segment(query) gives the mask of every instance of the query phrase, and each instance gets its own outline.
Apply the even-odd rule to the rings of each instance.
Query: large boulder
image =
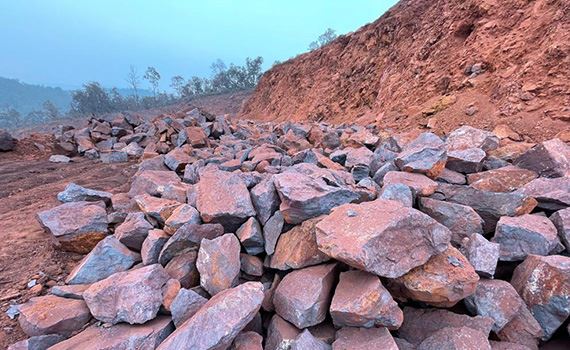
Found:
[[[446,142],[447,149],[452,151],[469,149],[474,148],[479,148],[486,152],[491,151],[499,147],[499,138],[491,132],[486,131],[465,125],[453,131],[447,136]]]
[[[465,255],[465,256],[478,274],[483,277],[490,278],[494,276],[500,254],[500,247],[499,243],[489,242],[484,236],[477,234],[469,238],[465,238],[461,244],[460,252]]]
[[[64,250],[85,254],[92,250],[98,242],[104,238],[108,233],[108,228],[107,213],[103,202],[90,202],[83,201],[75,202],[65,203],[54,208],[40,212],[37,216],[40,223],[44,228],[56,238],[59,245]]]
[[[513,162],[519,167],[531,170],[539,174],[539,176],[550,177],[558,177],[567,176],[570,171],[570,146],[569,146],[559,139],[554,139],[545,141],[537,145],[524,153]]]
[[[422,133],[419,137],[407,144],[394,160],[399,169],[407,172],[422,173],[433,179],[437,178],[441,173],[445,167],[447,159],[447,154],[444,142],[436,135],[432,133]]]
[[[257,217],[261,224],[265,224],[265,223],[273,214],[279,207],[280,201],[279,196],[277,192],[273,183],[273,178],[262,180],[262,181],[251,189],[251,199],[257,213]]]
[[[487,338],[488,336],[477,330],[466,327],[448,327],[439,330],[423,341],[417,348],[417,350],[438,350],[442,349],[453,350],[491,350],[491,347]]]
[[[549,210],[557,210],[567,208],[570,204],[570,176],[555,178],[538,178],[528,183],[517,191],[525,195],[534,197],[538,202],[538,207]]]
[[[91,202],[104,201],[107,205],[111,204],[112,194],[108,192],[95,190],[86,188],[78,185],[74,183],[70,183],[65,187],[64,191],[58,193],[57,198],[61,203],[74,202],[87,201]]]
[[[210,295],[214,295],[237,284],[240,268],[240,245],[238,240],[234,234],[230,233],[211,240],[205,238],[201,242],[196,265],[200,275],[200,284]]]
[[[258,282],[248,282],[234,288],[223,291],[210,299],[194,316],[184,323],[161,344],[157,349],[162,350],[195,349],[227,349],[239,333],[255,316],[260,309],[263,298],[263,285]]]
[[[510,192],[518,189],[535,179],[536,179],[537,175],[535,172],[513,166],[508,166],[497,169],[495,169],[468,175],[467,180],[471,187],[481,190],[495,192]]]
[[[147,237],[150,230],[154,228],[145,218],[144,212],[133,212],[132,213],[128,213],[125,219],[115,230],[115,236],[121,243],[134,250],[140,251],[143,243]]]
[[[265,251],[265,241],[263,235],[263,231],[259,223],[255,217],[251,217],[243,224],[240,227],[236,232],[236,234],[247,253],[252,255],[256,255],[261,253]]]
[[[409,187],[413,190],[415,195],[422,196],[428,196],[433,194],[437,188],[437,183],[426,176],[422,174],[404,172],[390,171],[384,176],[383,181],[384,187],[389,186],[395,184],[403,184]]]
[[[416,209],[405,207],[398,202],[381,200],[359,204],[348,204],[339,207],[317,224],[316,229],[317,243],[320,250],[329,256],[359,269],[373,273],[383,277],[393,278],[400,277],[412,269],[425,263],[433,256],[442,252],[447,248],[450,241],[451,233],[447,228]]]
[[[124,272],[118,272],[103,280],[92,284],[83,294],[84,299],[92,314],[95,318],[101,321],[114,324],[121,322],[126,322],[132,324],[142,324],[156,317],[163,300],[162,293],[162,288],[170,278],[161,265],[155,264]]]
[[[250,195],[246,185],[242,178],[236,174],[217,170],[209,170],[201,173],[200,180],[197,185],[197,208],[201,215],[202,219],[205,223],[220,223],[226,228],[227,232],[233,232],[250,217],[255,216],[256,212],[251,201]]]
[[[181,178],[174,172],[161,170],[144,170],[138,173],[133,177],[133,181],[128,195],[132,198],[145,193],[154,196],[160,196],[162,190],[168,185],[181,185]]]
[[[276,313],[299,328],[304,328],[321,323],[325,318],[331,301],[333,284],[336,277],[336,264],[328,264],[309,267],[300,270],[296,270],[286,275],[276,289],[273,297]]]
[[[176,256],[193,250],[197,250],[202,239],[207,239],[211,240],[224,234],[224,228],[219,224],[199,224],[187,223],[180,227],[168,240],[164,245],[159,256],[159,263],[165,265],[173,258]]]
[[[97,244],[93,250],[82,259],[79,263],[70,273],[66,280],[66,284],[90,284],[104,279],[117,272],[125,271],[132,267],[136,262],[140,261],[140,255],[131,251],[113,236],[108,236]]]

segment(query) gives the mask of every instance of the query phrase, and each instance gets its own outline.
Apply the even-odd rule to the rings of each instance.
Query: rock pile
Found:
[[[125,152],[126,147],[141,149],[142,160],[128,193],[106,193],[71,184],[57,196],[63,204],[38,214],[38,219],[62,249],[86,254],[64,282],[19,307],[21,327],[31,337],[11,349],[58,349],[411,349],[537,349],[540,343],[565,334],[570,312],[570,196],[570,147],[557,138],[513,153],[515,142],[465,125],[444,138],[427,132],[411,140],[360,126],[313,124],[264,124],[205,117],[200,112],[192,111],[147,124],[125,118],[109,123],[93,120],[90,130],[67,132],[66,142],[73,140],[84,155]]]
[[[3,129],[0,129],[0,151],[4,152],[13,150],[16,145],[16,141],[9,132]]]

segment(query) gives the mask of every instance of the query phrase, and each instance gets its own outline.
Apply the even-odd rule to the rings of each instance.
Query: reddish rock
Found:
[[[196,251],[189,251],[175,256],[166,264],[165,269],[170,277],[174,278],[180,281],[182,288],[189,288],[199,286],[200,282],[200,278],[196,263],[198,252]]]
[[[418,138],[407,144],[395,159],[395,163],[402,171],[426,174],[430,178],[437,178],[444,168],[447,160],[445,145],[441,139],[436,135],[432,133],[422,133]]]
[[[195,315],[185,322],[164,341],[157,349],[162,350],[195,349],[227,349],[239,333],[255,316],[259,310],[263,297],[263,286],[257,282],[248,282],[233,288],[225,290],[211,298]]]
[[[385,176],[383,180],[384,186],[388,186],[394,184],[403,184],[413,189],[414,193],[420,196],[428,196],[433,194],[437,188],[437,183],[426,176],[421,174],[393,171],[389,171]]]
[[[292,345],[297,337],[301,332],[300,330],[279,316],[280,315],[275,314],[271,319],[268,327],[267,336],[265,344],[265,350],[274,350],[289,349]]]
[[[128,195],[132,198],[138,195],[144,194],[148,194],[152,196],[159,196],[161,189],[170,184],[175,185],[179,185],[181,181],[177,174],[171,171],[153,170],[145,170],[133,176],[133,181]]]
[[[348,204],[339,207],[317,224],[316,229],[317,242],[319,250],[331,257],[359,269],[374,273],[383,277],[395,278],[403,275],[415,267],[422,265],[428,261],[430,257],[444,251],[448,246],[451,234],[448,229],[420,211],[402,206],[399,202],[382,200],[357,204]],[[407,255],[402,255],[402,251],[408,251]]]
[[[414,203],[414,194],[412,190],[409,186],[402,184],[392,184],[390,185],[386,185],[382,188],[381,192],[378,197],[378,199],[388,200],[392,200],[400,202],[403,206],[408,207],[412,207]]]
[[[195,160],[188,154],[188,149],[184,147],[185,148],[179,148],[175,148],[164,156],[164,163],[170,170],[175,171],[183,171],[187,164],[191,163]]]
[[[171,237],[162,230],[156,230],[154,229],[149,231],[147,236],[142,245],[141,249],[141,253],[142,261],[144,265],[149,265],[158,263],[159,256],[161,251],[168,240]]]
[[[178,292],[172,301],[170,305],[170,311],[175,327],[180,327],[184,322],[192,317],[208,300],[197,293],[191,290],[182,288]]]
[[[497,335],[500,340],[519,344],[534,350],[538,350],[539,339],[544,336],[542,329],[539,324],[527,308],[523,306],[512,320],[499,331]]]
[[[330,258],[319,250],[317,245],[315,228],[316,224],[322,220],[322,216],[304,221],[301,225],[297,225],[290,230],[282,234],[279,239],[274,253],[271,257],[270,264],[271,268],[282,270],[297,269],[321,263],[329,260]]]
[[[531,348],[525,346],[520,344],[502,341],[496,341],[490,340],[489,342],[491,346],[492,350],[531,350]]]
[[[103,239],[108,233],[108,227],[107,214],[103,202],[69,202],[37,214],[38,220],[43,227],[56,238],[59,245],[64,250],[85,254],[91,251],[99,241]]]
[[[90,284],[82,284],[80,285],[55,285],[50,289],[49,293],[53,295],[65,298],[76,299],[83,300],[83,293],[88,287],[89,289]]]
[[[336,276],[336,264],[328,264],[309,267],[300,270],[296,270],[286,275],[278,286],[273,297],[273,302],[277,313],[286,320],[292,323],[299,328],[304,328],[320,323],[325,319],[332,297],[332,289]]]
[[[565,256],[557,255],[545,256],[529,255],[514,271],[511,283],[515,289],[524,301],[532,314],[541,326],[544,333],[543,340],[548,340],[561,325],[563,324],[570,314],[570,258]]]
[[[499,138],[491,132],[486,131],[465,125],[453,131],[447,136],[446,143],[448,150],[463,150],[473,148],[479,148],[486,152],[496,149],[499,145]]]
[[[250,217],[236,232],[236,234],[248,254],[255,255],[259,254],[265,251],[265,243],[262,229],[258,221],[254,217]]]
[[[45,350],[58,343],[66,339],[65,337],[57,334],[51,334],[47,335],[43,335],[31,337],[8,346],[7,350]]]
[[[331,350],[331,346],[323,341],[318,339],[314,337],[308,329],[305,329],[302,333],[298,335],[298,336],[293,343],[290,350]]]
[[[162,304],[162,310],[170,314],[171,309],[171,305],[174,299],[177,295],[181,288],[180,282],[176,279],[169,279],[166,283],[162,288],[163,301]]]
[[[240,176],[232,173],[215,170],[203,172],[197,185],[197,197],[196,206],[201,215],[202,219],[205,223],[219,223],[223,225],[228,232],[233,232],[250,217],[255,216],[256,214],[246,185]]]
[[[414,300],[423,302],[438,307],[451,307],[464,298],[474,293],[476,288],[479,277],[467,259],[456,248],[450,247],[447,250],[431,258],[428,262],[421,266],[415,268],[406,274],[398,278],[393,281],[394,287],[398,289],[400,295]]]
[[[466,184],[466,179],[465,175],[455,171],[445,168],[436,180],[445,182],[450,184],[454,184],[461,185]]]
[[[124,222],[115,228],[115,236],[121,243],[134,250],[140,251],[143,243],[147,236],[149,231],[154,228],[145,218],[144,212],[134,212],[128,214]]]
[[[175,209],[179,207],[181,203],[176,201],[167,199],[154,197],[147,194],[139,195],[133,198],[135,202],[136,202],[140,209],[146,216],[155,220],[162,225],[164,225],[165,221],[169,218]]]
[[[451,242],[457,245],[462,243],[464,238],[471,238],[478,234],[483,234],[483,220],[474,209],[468,206],[450,202],[441,201],[429,198],[421,198],[419,203],[420,210],[448,228],[452,232]]]
[[[337,331],[336,339],[332,345],[332,350],[368,350],[372,349],[395,350],[399,350],[392,336],[387,328],[363,328],[345,327]]]
[[[516,291],[508,282],[500,280],[493,280],[481,279],[478,284],[475,293],[465,299],[465,304],[472,313],[477,315],[491,317],[494,321],[492,330],[497,333],[520,312],[521,308],[525,308],[524,303]]]
[[[270,312],[275,310],[274,309],[273,298],[275,290],[281,281],[281,277],[277,274],[275,274],[273,278],[273,281],[269,282],[264,282],[264,299],[262,305],[263,310]]]
[[[103,327],[96,325],[92,325],[80,333],[70,338],[51,347],[50,350],[74,350],[78,349],[85,350],[118,349],[155,349],[173,330],[172,322],[169,317],[164,316],[160,316],[155,319],[141,325],[130,325],[122,323],[109,327]]]
[[[570,208],[560,210],[553,214],[550,219],[553,223],[557,229],[559,238],[565,246],[568,251],[570,251]]]
[[[66,279],[66,284],[88,284],[96,282],[106,278],[117,272],[125,271],[132,267],[136,262],[140,261],[140,255],[129,250],[126,246],[122,244],[113,236],[108,236],[97,244],[94,249],[79,262],[70,273]]]
[[[404,315],[404,321],[398,331],[399,336],[413,344],[419,344],[424,340],[439,330],[444,328],[453,327],[457,328],[466,327],[482,332],[486,337],[490,334],[493,323],[493,318],[478,316],[472,317],[467,315],[457,314],[446,310],[433,308],[427,309],[418,309],[410,307],[405,307],[403,311]]]
[[[529,214],[516,217],[503,217],[499,220],[495,234],[492,241],[500,244],[500,260],[505,261],[517,261],[524,260],[527,255],[532,254],[545,256],[557,248],[561,244],[558,238],[556,228],[550,220],[544,216],[533,214]]]
[[[465,327],[455,328],[457,327],[447,327],[436,332],[421,343],[417,348],[419,350],[439,350],[443,349],[456,350],[492,350],[486,335],[479,331],[471,328]]]
[[[358,165],[368,165],[372,162],[373,156],[373,152],[368,149],[369,148],[363,147],[348,147],[343,150],[346,154],[346,158],[344,166],[349,170]]]
[[[530,149],[536,145],[532,143],[519,142],[515,143],[511,143],[500,147],[492,151],[488,152],[489,157],[494,157],[502,160],[511,162],[519,157],[523,154]]]
[[[364,271],[352,270],[340,274],[340,279],[335,291],[330,308],[330,312],[334,324],[338,327],[363,327],[367,328],[376,327],[386,327],[390,329],[398,329],[402,323],[403,319],[403,315],[397,304],[383,285],[378,277]]]
[[[483,162],[486,157],[486,152],[479,148],[467,148],[469,149],[457,150],[448,150],[447,154],[448,158],[447,160],[446,167],[451,170],[466,174],[476,173],[482,170],[483,166]]]
[[[165,222],[164,231],[170,235],[174,234],[181,226],[187,223],[197,224],[201,224],[200,214],[195,208],[190,205],[186,204],[182,204],[177,208],[173,211],[169,218]],[[185,190],[184,195],[185,197]]]
[[[18,320],[23,331],[29,336],[36,336],[52,334],[58,334],[68,336],[75,331],[79,330],[90,320],[91,316],[86,304],[83,300],[70,299],[50,295],[32,298],[26,303],[19,307],[20,314]]]
[[[534,197],[538,202],[538,207],[549,210],[556,210],[563,209],[570,206],[570,176],[555,178],[551,179],[547,178],[538,178],[528,183],[517,191],[523,194]]]
[[[515,166],[507,166],[501,168],[468,175],[467,179],[470,186],[477,189],[486,191],[497,192],[510,192],[518,189],[535,179],[538,175],[534,172],[526,169],[519,168]]]
[[[247,332],[242,332],[238,334],[234,341],[230,350],[263,350],[262,341],[263,343],[263,337],[257,333],[252,331]]]
[[[243,272],[251,276],[258,276],[258,277],[263,275],[263,261],[258,257],[245,254],[241,253],[240,256],[240,267]]]
[[[465,256],[478,274],[489,279],[493,277],[496,269],[500,254],[500,245],[497,243],[490,242],[481,235],[477,234],[469,238],[465,238],[462,243],[460,250]]]
[[[523,154],[514,161],[514,164],[520,167],[534,171],[544,177],[557,177],[568,176],[570,169],[570,147],[559,139],[553,139],[541,143],[537,145]]]
[[[169,279],[168,275],[161,265],[155,264],[128,271],[116,273],[105,279],[91,285],[83,294],[86,303],[94,317],[101,321],[114,324],[121,322],[126,322],[132,324],[141,324],[156,317],[163,300],[162,288]]]
[[[208,239],[210,240],[223,235],[224,231],[223,227],[219,224],[202,224],[200,225],[188,223],[180,227],[172,237],[167,241],[162,250],[159,257],[159,263],[165,265],[174,257],[192,250],[197,250],[202,239]]]
[[[230,288],[236,285],[240,270],[240,246],[239,242],[234,234],[226,234],[217,238],[210,240],[206,239],[202,240],[198,254],[196,265],[200,275],[200,285],[211,295],[215,295],[226,289]]]

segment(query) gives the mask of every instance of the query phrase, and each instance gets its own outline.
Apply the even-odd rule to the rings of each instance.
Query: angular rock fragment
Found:
[[[417,348],[419,350],[438,350],[442,349],[457,350],[492,350],[486,335],[479,331],[468,327],[448,327],[438,331],[423,341]]]
[[[557,229],[559,238],[565,246],[568,252],[570,249],[570,208],[565,208],[567,209],[560,210],[553,214],[550,219],[553,223]]]
[[[234,288],[223,291],[210,299],[192,318],[185,322],[164,341],[157,349],[161,350],[196,349],[225,349],[229,347],[234,339],[239,333],[256,315],[263,299],[263,287],[261,283],[255,282],[248,282]]]
[[[462,243],[464,238],[471,238],[475,235],[479,234],[483,234],[483,220],[472,207],[450,202],[441,201],[429,198],[420,198],[419,204],[420,210],[448,228],[452,232],[451,242],[457,245]]]
[[[340,280],[335,291],[330,308],[330,312],[334,324],[338,327],[363,327],[367,328],[376,327],[386,327],[390,329],[398,329],[402,323],[403,319],[403,314],[390,294],[382,284],[378,277],[369,273],[362,271],[352,270],[340,274]]]
[[[89,289],[90,284],[77,284],[75,285],[56,285],[51,288],[49,292],[53,295],[65,298],[75,299],[82,300],[83,298],[83,293],[88,287]]]
[[[162,230],[153,229],[149,231],[147,236],[142,245],[141,249],[141,253],[142,261],[144,265],[149,265],[158,263],[159,256],[164,246],[170,237],[169,235]]]
[[[414,194],[409,186],[402,184],[393,184],[389,185],[385,185],[377,199],[392,200],[397,201],[401,203],[404,207],[413,207],[414,201]]]
[[[405,146],[401,153],[396,157],[395,162],[399,169],[408,172],[421,173],[426,175],[431,178],[437,178],[444,168],[447,160],[445,145],[441,139],[436,135],[432,133],[422,133],[420,136]]]
[[[447,248],[452,233],[444,226],[422,213],[414,209],[402,206],[399,202],[382,200],[375,201],[359,204],[348,204],[339,207],[317,224],[316,229],[317,244],[321,251],[331,257],[355,267],[384,277],[395,278],[403,275],[415,267],[422,265],[428,261],[432,256],[442,252]],[[407,250],[408,254],[402,255],[403,251]]]
[[[500,254],[500,245],[497,243],[490,242],[481,235],[477,234],[472,236],[471,238],[464,238],[460,250],[465,256],[479,275],[487,278],[491,278],[494,276]]]
[[[206,171],[201,174],[200,180],[197,185],[197,197],[196,206],[201,215],[202,219],[205,223],[221,223],[229,232],[233,232],[250,217],[255,216],[256,214],[246,185],[240,176],[232,173],[221,171]]]
[[[445,182],[450,184],[454,184],[461,185],[466,184],[466,179],[465,175],[455,171],[445,168],[436,180]]]
[[[49,334],[47,335],[34,336],[24,340],[20,341],[9,346],[6,350],[45,350],[58,343],[65,340],[65,337],[57,334]]]
[[[58,193],[57,197],[59,201],[64,203],[71,202],[77,202],[86,201],[91,202],[104,201],[108,206],[111,202],[112,193],[85,188],[74,183],[69,183],[66,187],[62,192]]]
[[[241,253],[240,256],[240,267],[243,272],[251,276],[257,276],[259,277],[263,275],[263,261],[258,257],[245,254]]]
[[[298,336],[293,343],[290,350],[331,350],[331,345],[328,344],[316,338],[312,335],[308,329],[305,329],[302,333],[298,335]]]
[[[174,148],[173,150],[167,153],[164,157],[164,163],[170,170],[175,171],[182,171],[187,164],[192,163],[193,159],[188,153],[187,148]]]
[[[254,217],[250,217],[236,232],[236,234],[247,253],[251,255],[256,255],[261,253],[265,251],[265,241],[264,241],[262,229],[258,221]]]
[[[200,280],[199,272],[196,266],[197,256],[198,255],[197,251],[187,251],[179,254],[175,256],[166,264],[165,269],[169,275],[169,276],[178,280],[183,288],[189,288],[199,286]]]
[[[70,202],[42,212],[38,213],[37,216],[40,223],[45,229],[55,237],[63,250],[81,253],[87,253],[93,249],[96,244],[108,234],[108,227],[107,214],[103,202]]]
[[[177,174],[171,171],[155,170],[144,170],[141,172],[134,175],[129,195],[132,198],[138,195],[144,194],[148,194],[152,196],[160,196],[160,190],[169,184],[174,185],[179,185],[181,181]]]
[[[300,270],[296,270],[286,275],[278,286],[273,297],[276,313],[299,328],[304,328],[315,325],[322,322],[325,318],[332,298],[332,289],[336,274],[335,272],[336,264],[328,264],[309,267]]]
[[[550,220],[544,216],[533,214],[528,214],[517,217],[503,217],[499,220],[495,234],[491,242],[500,243],[500,260],[505,261],[517,261],[524,260],[527,255],[532,254],[545,256],[554,250],[561,244],[558,238],[556,228]]]
[[[83,327],[88,322],[91,317],[89,310],[83,300],[69,299],[50,295],[33,298],[19,307],[20,314],[18,320],[23,331],[29,336],[36,336],[52,334],[57,334],[67,336]]]
[[[279,316],[280,315],[275,314],[271,319],[268,328],[266,341],[265,346],[265,350],[274,350],[289,349],[293,344],[295,340],[301,332],[300,330]]]
[[[518,265],[513,274],[511,283],[515,289],[525,302],[530,311],[541,327],[544,333],[543,340],[548,340],[561,325],[563,324],[570,314],[570,258],[565,256],[557,255],[545,256],[529,255],[522,264]]]
[[[180,327],[184,322],[192,317],[208,300],[192,290],[181,288],[178,293],[170,305],[170,311],[172,315],[172,319],[176,328]]]
[[[470,186],[477,189],[486,191],[497,192],[510,192],[518,189],[535,179],[538,175],[534,172],[526,169],[519,168],[515,166],[507,166],[501,168],[468,175],[467,179]]]
[[[211,240],[207,239],[202,240],[200,247],[196,264],[200,275],[200,285],[211,295],[215,295],[226,289],[230,288],[236,285],[240,270],[240,246],[239,242],[234,234],[226,234],[217,238]]]
[[[363,147],[359,147],[355,148],[349,147],[343,150],[346,154],[346,158],[344,166],[348,169],[352,169],[354,167],[358,165],[364,165],[368,166],[372,162],[373,156],[373,152],[368,149],[369,148]]]
[[[537,321],[530,312],[526,306],[523,306],[512,320],[496,333],[500,340],[519,344],[526,347],[534,350],[538,350],[538,344],[540,340],[544,335],[541,327]]]
[[[322,217],[305,220],[301,225],[296,226],[281,235],[278,242],[274,253],[271,257],[270,264],[271,268],[282,270],[297,269],[313,265],[316,265],[329,260],[330,258],[319,250],[317,245],[315,227]]]
[[[238,334],[234,341],[232,345],[231,350],[263,350],[262,341],[263,343],[263,337],[257,333],[252,331],[242,332]]]
[[[156,317],[162,302],[162,287],[170,278],[165,270],[158,263],[129,271],[116,273],[105,279],[91,285],[83,294],[86,303],[93,316],[100,321],[115,324],[121,322],[126,322],[132,324],[142,324]]]
[[[437,183],[426,176],[421,174],[402,172],[390,171],[385,176],[383,180],[384,187],[394,184],[403,184],[408,186],[413,189],[415,194],[419,196],[429,196],[433,194],[438,187]]]
[[[514,165],[531,170],[537,173],[541,176],[553,178],[558,177],[567,176],[570,170],[570,147],[559,139],[553,139],[540,143],[523,154],[514,161]]]
[[[110,152],[101,152],[100,154],[100,158],[103,163],[120,163],[127,162],[128,160],[128,155],[126,152],[120,151],[112,151]]]
[[[345,327],[337,331],[336,339],[332,345],[332,350],[365,350],[372,349],[395,350],[399,350],[392,336],[387,328],[371,328],[369,329],[365,328]]]
[[[115,236],[121,243],[134,250],[140,251],[143,243],[151,229],[155,228],[145,219],[144,213],[140,212],[134,212],[128,214],[123,223],[116,227],[115,232]]]
[[[179,207],[181,203],[176,201],[167,199],[154,197],[147,194],[145,194],[134,197],[135,202],[136,202],[140,209],[146,216],[155,220],[162,225],[164,225],[165,221],[169,218],[175,209]]]
[[[446,168],[455,171],[466,174],[476,173],[481,171],[483,168],[483,162],[486,157],[486,152],[479,148],[467,148],[469,149],[457,150],[448,150],[447,154],[448,158],[447,159]]]
[[[198,224],[187,223],[180,227],[176,232],[166,243],[162,249],[159,258],[159,263],[162,265],[166,265],[174,256],[193,250],[197,250],[202,239],[208,239],[210,240],[220,236],[224,233],[223,227],[219,224]]]
[[[126,246],[121,243],[113,236],[108,236],[97,244],[94,249],[81,260],[74,268],[66,279],[66,284],[90,284],[104,279],[117,272],[125,271],[132,267],[136,262],[140,261],[140,255],[129,250]]]
[[[272,217],[266,222],[263,228],[263,234],[265,246],[265,250],[268,255],[270,255],[274,253],[277,242],[280,236],[285,222],[283,216],[280,211],[276,211]]]
[[[172,212],[171,216],[165,221],[164,231],[171,235],[175,233],[178,228],[187,223],[196,224],[201,224],[200,214],[195,208],[190,205],[186,204],[182,204]]]
[[[280,201],[279,196],[275,189],[272,179],[267,179],[262,181],[251,189],[251,199],[257,213],[257,217],[259,221],[263,224],[268,220],[279,207]]]
[[[72,337],[51,347],[50,350],[74,350],[78,349],[85,350],[118,349],[155,349],[173,330],[172,322],[169,317],[164,316],[160,316],[155,319],[141,325],[130,325],[122,323],[108,327],[104,327],[93,325],[83,331]]]
[[[446,140],[446,145],[449,150],[462,150],[472,148],[479,148],[486,152],[496,149],[499,145],[499,138],[491,132],[486,131],[465,125],[455,130],[449,134]]]
[[[570,204],[570,176],[555,178],[551,179],[547,178],[538,178],[528,183],[517,191],[522,194],[534,197],[538,202],[538,207],[549,210],[555,210],[567,208]]]

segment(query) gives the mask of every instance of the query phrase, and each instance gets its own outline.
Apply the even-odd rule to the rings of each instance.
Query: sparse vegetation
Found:
[[[311,42],[309,46],[309,50],[314,50],[324,46],[328,44],[338,37],[334,29],[328,28],[325,32],[318,37],[316,41]]]

